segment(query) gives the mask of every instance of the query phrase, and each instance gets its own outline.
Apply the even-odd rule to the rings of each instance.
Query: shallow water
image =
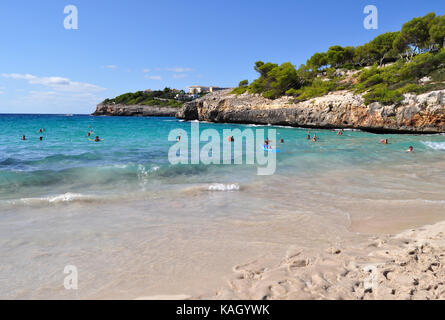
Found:
[[[320,139],[318,143],[307,142],[305,129],[200,123],[200,129],[214,128],[222,135],[222,129],[276,129],[277,140],[283,138],[286,143],[278,145],[276,173],[270,176],[258,176],[255,165],[171,165],[168,160],[168,150],[176,142],[169,142],[167,137],[171,130],[180,128],[190,132],[190,123],[170,118],[125,118],[74,116],[0,115],[0,298],[130,298],[159,295],[197,295],[222,285],[231,274],[234,265],[257,259],[278,259],[294,247],[320,248],[347,243],[357,243],[367,238],[370,233],[392,233],[445,218],[445,135],[378,135],[357,131],[346,131],[342,137],[329,130],[312,130]],[[79,290],[64,290],[65,265],[76,265],[79,273]],[[91,142],[85,134],[90,130],[105,140],[99,143]],[[39,141],[39,128],[45,128],[44,141]],[[379,139],[389,138],[390,145],[379,145]],[[413,153],[403,152],[411,145],[415,148]],[[24,133],[28,141],[19,140]]]

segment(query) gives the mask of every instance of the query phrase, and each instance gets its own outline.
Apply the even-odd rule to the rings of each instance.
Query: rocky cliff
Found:
[[[206,95],[201,98],[185,104],[176,115],[180,119],[216,122],[267,124],[314,128],[354,128],[374,132],[423,133],[434,133],[445,132],[445,90],[434,91],[419,95],[406,94],[403,102],[397,105],[383,105],[379,103],[373,103],[366,106],[361,95],[356,95],[347,91],[338,91],[302,102],[295,102],[292,97],[284,97],[274,100],[270,100],[258,95],[246,93],[237,96],[230,93],[231,89]]]
[[[103,104],[98,104],[96,110],[92,115],[99,116],[149,116],[170,117],[174,117],[178,110],[178,108],[170,107],[151,106],[137,105],[127,105],[115,104],[111,105]]]

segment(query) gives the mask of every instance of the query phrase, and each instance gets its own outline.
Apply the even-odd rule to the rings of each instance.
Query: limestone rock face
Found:
[[[163,117],[161,116],[170,117],[174,117],[179,108],[168,107],[152,106],[134,105],[130,105],[112,104],[114,105],[98,104],[96,110],[92,115],[99,116],[156,116]]]
[[[231,90],[225,90],[206,95],[199,99],[187,103],[177,112],[176,117],[188,120],[196,120],[214,122],[266,124],[314,128],[353,128],[376,132],[432,133],[445,132],[445,90],[434,91],[419,95],[411,94],[406,94],[404,100],[398,105],[384,105],[376,102],[366,106],[361,95],[357,95],[347,91],[338,91],[302,102],[294,102],[293,97],[284,97],[274,100],[267,99],[258,94],[254,95],[249,93],[238,95],[231,94]]]

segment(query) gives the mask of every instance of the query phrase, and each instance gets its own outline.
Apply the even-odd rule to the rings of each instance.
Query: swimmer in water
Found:
[[[413,146],[411,146],[405,151],[408,152],[412,152],[413,150]]]
[[[181,139],[181,136],[178,136],[177,139],[178,143]]]
[[[24,141],[26,140],[26,136],[24,135],[23,135],[21,140]]]
[[[317,142],[318,139],[315,133],[312,140],[313,142]]]
[[[43,137],[41,135],[39,138],[40,141],[43,141]]]
[[[379,143],[382,144],[388,144],[388,139],[381,139]]]
[[[337,135],[341,136],[342,134],[343,136],[343,132],[340,130],[338,130]]]
[[[280,142],[281,143],[283,144],[284,143],[284,139],[281,139]]]
[[[310,140],[311,138],[310,131],[308,131],[307,138],[307,140]]]
[[[100,142],[101,141],[99,137],[100,136],[96,136],[95,140],[93,141],[98,142]]]

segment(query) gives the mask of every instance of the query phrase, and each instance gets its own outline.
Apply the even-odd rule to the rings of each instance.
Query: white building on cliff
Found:
[[[214,86],[209,86],[211,87],[205,86],[194,85],[194,86],[187,87],[190,94],[195,94],[211,92],[227,89]]]

